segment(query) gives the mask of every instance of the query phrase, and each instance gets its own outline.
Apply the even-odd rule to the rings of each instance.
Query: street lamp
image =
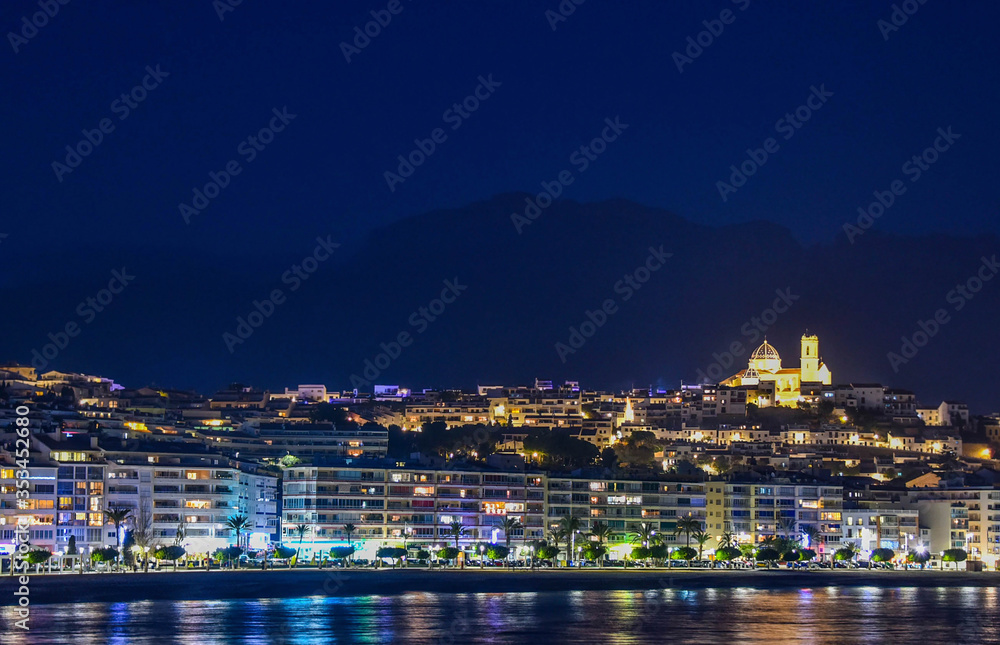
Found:
[[[530,555],[531,561],[530,568],[533,570],[535,566],[535,558],[534,560],[535,552],[535,547],[533,544],[530,548]]]
[[[484,560],[485,546],[481,544],[479,545],[480,561],[480,569],[482,570],[484,567]]]

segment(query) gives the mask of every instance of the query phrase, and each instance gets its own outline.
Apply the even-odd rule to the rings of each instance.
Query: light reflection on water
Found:
[[[31,607],[30,634],[13,628],[14,608],[3,608],[4,643],[52,643],[80,645],[180,644],[185,645],[352,643],[542,643],[546,645],[561,643],[723,643],[727,645],[794,642],[837,645],[862,642],[979,643],[1000,642],[1000,596],[996,588],[927,588],[885,589],[867,587],[763,591],[744,588],[728,589],[455,594],[411,593],[405,595],[346,598],[309,597],[289,599],[68,604]]]

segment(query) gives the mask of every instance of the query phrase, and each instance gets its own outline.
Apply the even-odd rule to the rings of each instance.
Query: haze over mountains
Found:
[[[154,384],[212,391],[234,380],[270,389],[315,382],[350,390],[352,374],[365,377],[366,359],[386,365],[377,355],[404,331],[413,339],[372,381],[420,388],[529,383],[535,378],[579,380],[585,388],[668,387],[695,380],[738,340],[746,350],[724,370],[726,376],[743,367],[758,341],[753,320],[774,304],[778,291],[795,297],[765,333],[787,364],[798,365],[798,337],[807,329],[820,337],[820,349],[837,382],[875,381],[915,390],[924,402],[936,405],[943,398],[965,400],[976,414],[995,411],[1000,350],[993,333],[1000,316],[1000,286],[990,281],[958,311],[947,293],[970,278],[999,250],[995,235],[967,238],[890,236],[871,229],[850,244],[841,230],[831,231],[832,244],[804,247],[784,228],[765,222],[715,228],[696,224],[665,211],[619,200],[582,204],[569,200],[554,202],[518,234],[510,214],[524,212],[526,194],[506,194],[454,210],[432,212],[393,223],[360,243],[346,241],[296,289],[281,276],[315,250],[317,237],[339,241],[335,230],[301,230],[301,253],[258,257],[225,247],[215,252],[166,253],[149,240],[132,249],[101,252],[108,270],[103,274],[74,274],[75,256],[49,257],[10,272],[0,289],[6,302],[16,305],[0,322],[6,357],[25,363],[70,321],[82,329],[46,368],[101,374],[128,386]],[[949,321],[895,374],[887,357],[941,308],[949,311]],[[277,288],[286,298],[231,354],[222,338]],[[124,267],[137,278],[89,323],[76,307],[106,286],[113,270]],[[611,299],[615,310],[575,353],[557,353],[556,343],[570,344],[571,331]],[[624,279],[646,263],[651,248],[673,254],[625,299]]]

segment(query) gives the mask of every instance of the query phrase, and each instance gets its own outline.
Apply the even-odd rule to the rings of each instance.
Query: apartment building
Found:
[[[17,504],[13,465],[0,468],[0,552],[5,552],[13,539],[13,528],[22,516],[27,516],[32,544],[61,554],[72,537],[83,552],[119,543],[113,525],[106,523],[103,511],[111,506],[130,507],[138,517],[140,507],[148,510],[157,541],[172,545],[179,529],[184,531],[183,545],[192,553],[205,553],[233,542],[223,523],[230,514],[246,514],[250,519],[247,534],[258,533],[261,544],[277,536],[277,478],[246,471],[224,456],[203,451],[192,453],[189,444],[161,441],[141,443],[109,440],[109,445],[102,445],[98,436],[66,436],[60,433],[32,435],[29,465],[29,498],[21,509]]]
[[[685,537],[675,535],[677,519],[691,517],[704,522],[706,518],[706,484],[700,481],[668,481],[653,479],[611,479],[584,476],[572,477],[547,477],[545,518],[548,530],[559,529],[562,518],[569,516],[579,519],[581,533],[585,534],[599,521],[609,526],[616,538],[612,543],[621,541],[636,531],[639,524],[645,522],[651,523],[667,544],[684,544]],[[611,558],[620,558],[632,548],[624,543],[612,547]]]
[[[507,422],[514,427],[537,428],[557,428],[580,429],[583,420],[581,394],[579,390],[569,389],[543,389],[505,388],[499,396],[492,393],[489,399],[489,407],[497,421]]]
[[[505,517],[518,516],[524,527],[512,533],[512,543],[545,538],[568,515],[578,519],[581,541],[599,520],[610,527],[614,536],[611,557],[622,557],[630,548],[626,537],[637,532],[640,523],[651,523],[668,544],[685,544],[686,536],[675,533],[679,518],[697,518],[714,537],[725,531],[735,532],[742,541],[754,544],[769,535],[799,536],[805,525],[815,526],[821,533],[821,544],[813,546],[828,558],[841,539],[843,488],[808,478],[778,478],[761,481],[717,480],[706,482],[691,478],[608,479],[601,476],[567,476],[466,468],[430,469],[383,461],[344,460],[341,464],[325,466],[295,466],[284,471],[282,520],[284,541],[298,543],[297,524],[311,527],[302,544],[304,558],[351,541],[360,549],[359,557],[371,558],[380,545],[433,546],[454,545],[450,522],[459,521],[465,529],[458,545],[464,548],[481,541],[504,542],[506,537],[500,527]],[[349,537],[344,529],[349,523],[355,526]]]
[[[927,546],[934,555],[951,548],[961,548],[967,551],[971,560],[981,560],[990,568],[994,568],[1000,561],[1000,490],[985,486],[951,487],[909,489],[901,496],[903,507],[917,509],[920,514],[920,524],[930,529],[930,542]]]
[[[30,525],[29,538],[33,544],[57,552],[64,550],[72,536],[80,548],[102,546],[103,515],[105,488],[105,464],[95,438],[85,436],[69,437],[57,433],[53,435],[32,434],[29,450],[29,495],[24,505],[19,505],[16,495],[16,470],[12,456],[4,453],[2,460],[7,466],[0,468],[0,552],[9,552],[14,536],[13,530],[23,516]]]
[[[246,544],[260,548],[278,537],[277,478],[245,472],[223,460],[191,455],[178,457],[170,464],[149,464],[137,459],[118,459],[107,466],[107,502],[109,506],[128,507],[137,517],[143,507],[150,513],[154,535],[161,542],[171,544],[181,535],[180,541],[191,554],[206,554],[235,543],[235,534],[224,524],[231,515],[247,515],[249,522],[245,530]],[[114,529],[110,527],[106,543],[115,544]]]
[[[916,415],[927,425],[934,426],[967,426],[969,422],[969,413],[967,405],[961,402],[953,401],[943,401],[939,406],[931,408],[916,408]]]
[[[885,409],[885,388],[881,384],[867,383],[852,383],[845,385],[837,385],[834,389],[834,403],[837,408],[853,408],[880,411]]]
[[[326,423],[262,423],[258,425],[244,424],[240,432],[202,430],[196,435],[216,449],[244,460],[275,461],[287,455],[291,455],[303,460],[320,460],[329,458],[348,457],[358,458],[362,457],[379,458],[386,456],[388,445],[388,431],[380,426],[357,426],[353,424],[338,425]]]
[[[714,478],[707,483],[707,531],[718,535],[724,531],[734,533],[742,543],[757,543],[769,536],[784,536],[801,538],[803,527],[808,525],[818,529],[820,536],[820,544],[812,546],[822,558],[828,559],[840,541],[843,510],[843,487],[807,478],[774,478],[763,480],[747,477],[734,476],[727,480]]]
[[[893,549],[898,555],[923,547],[929,535],[921,532],[919,521],[919,512],[915,509],[907,509],[898,504],[893,505],[864,506],[856,504],[844,505],[840,542],[843,547],[850,544],[858,548],[864,559],[870,557],[871,551],[880,548]]]
[[[462,425],[481,424],[488,424],[494,421],[495,416],[486,397],[467,397],[461,400],[450,402],[427,402],[408,404],[406,408],[401,426],[404,430],[417,430],[426,423],[443,422],[449,428]]]
[[[466,529],[458,544],[465,547],[481,541],[504,542],[506,537],[500,527],[505,517],[517,516],[524,527],[512,533],[513,543],[542,538],[566,516],[579,518],[581,532],[588,532],[596,521],[603,521],[621,538],[635,530],[640,522],[653,522],[669,541],[673,541],[677,518],[690,516],[705,520],[705,487],[703,482],[674,482],[571,477],[549,477],[541,473],[462,469],[438,470],[408,467],[404,464],[352,462],[334,467],[294,467],[287,470],[283,493],[283,529],[286,541],[296,540],[295,525],[305,523],[312,527],[304,557],[347,542],[344,525],[355,524],[351,538],[361,550],[359,557],[373,557],[374,551],[381,544],[436,545],[454,545],[449,523],[459,520]]]
[[[544,476],[538,473],[463,469],[432,469],[376,460],[345,460],[341,465],[317,467],[293,467],[284,471],[282,516],[283,534],[286,541],[293,541],[295,524],[308,524],[312,529],[307,541],[303,543],[305,557],[348,542],[344,526],[351,523],[357,528],[349,538],[361,549],[357,557],[373,558],[376,549],[383,544],[395,545],[404,541],[409,545],[436,546],[455,545],[449,524],[458,520],[465,529],[458,542],[462,548],[478,541],[503,541],[505,537],[499,526],[507,516],[517,516],[525,527],[512,535],[513,540],[540,539],[544,532]]]
[[[13,545],[15,528],[23,517],[30,527],[28,537],[33,545],[55,552],[63,551],[72,536],[81,549],[103,546],[104,466],[97,464],[67,465],[61,466],[36,459],[29,461],[28,498],[19,506],[16,494],[16,467],[0,467],[0,553],[10,555]]]
[[[884,392],[884,411],[887,416],[895,420],[907,422],[917,417],[916,407],[917,403],[915,393],[909,390],[894,388],[886,388]]]

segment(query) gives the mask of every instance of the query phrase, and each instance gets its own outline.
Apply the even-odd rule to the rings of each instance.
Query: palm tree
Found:
[[[823,535],[816,526],[809,524],[802,524],[800,527],[800,534],[806,539],[808,548],[814,548],[820,545],[823,541]]]
[[[571,566],[573,562],[573,551],[576,547],[575,542],[576,535],[580,529],[580,522],[579,518],[567,515],[560,519],[560,528],[567,540],[571,542],[567,559]]]
[[[241,534],[249,526],[249,520],[248,516],[240,514],[235,514],[228,517],[226,521],[226,526],[234,531],[236,535],[236,546],[241,547]]]
[[[643,548],[647,548],[652,547],[660,541],[660,537],[657,533],[655,524],[650,522],[640,522],[630,540],[633,544],[637,542],[641,543]]]
[[[459,549],[459,539],[465,536],[467,530],[465,526],[463,526],[461,520],[456,519],[450,522],[449,525],[448,535],[456,540],[455,541],[456,549]]]
[[[592,524],[590,534],[596,538],[599,546],[603,545],[604,541],[609,539],[612,535],[612,529],[607,524],[597,521]]]
[[[560,528],[549,530],[548,536],[554,547],[559,548],[560,543],[566,536],[564,530]]]
[[[642,546],[647,547],[652,546],[659,541],[654,523],[646,522],[642,522],[637,525],[637,528],[632,537],[631,543],[641,542]]]
[[[106,521],[113,523],[115,527],[116,545],[120,559],[121,555],[121,544],[120,529],[122,525],[132,518],[132,509],[113,505],[103,511],[104,516]]]
[[[352,535],[358,528],[352,523],[348,523],[343,526],[344,531],[347,535],[348,542],[349,547],[353,547],[352,539]],[[349,566],[350,560],[353,556],[353,552],[347,559],[348,566]]]
[[[698,559],[702,561],[703,548],[708,541],[712,539],[709,533],[700,529],[691,534],[693,538],[698,545]]]
[[[592,525],[590,532],[591,536],[595,537],[599,548],[603,547],[604,541],[612,536],[612,529],[606,524],[600,521],[596,521]],[[603,568],[604,556],[602,555],[599,560],[599,565]]]
[[[715,539],[718,540],[720,548],[735,548],[738,542],[737,537],[733,532],[725,531]]]
[[[296,549],[295,560],[297,565],[298,561],[299,551],[305,534],[310,531],[310,526],[306,524],[297,524],[293,530],[298,534],[299,540],[298,545]]]
[[[508,550],[508,560],[510,556],[510,549],[512,536],[512,532],[523,529],[523,525],[518,517],[512,516],[506,516],[500,524],[500,529],[504,531],[506,546]]]
[[[675,529],[675,536],[685,533],[686,535],[686,546],[690,547],[690,544],[692,533],[702,530],[702,524],[700,520],[694,517],[688,516],[677,521]]]

